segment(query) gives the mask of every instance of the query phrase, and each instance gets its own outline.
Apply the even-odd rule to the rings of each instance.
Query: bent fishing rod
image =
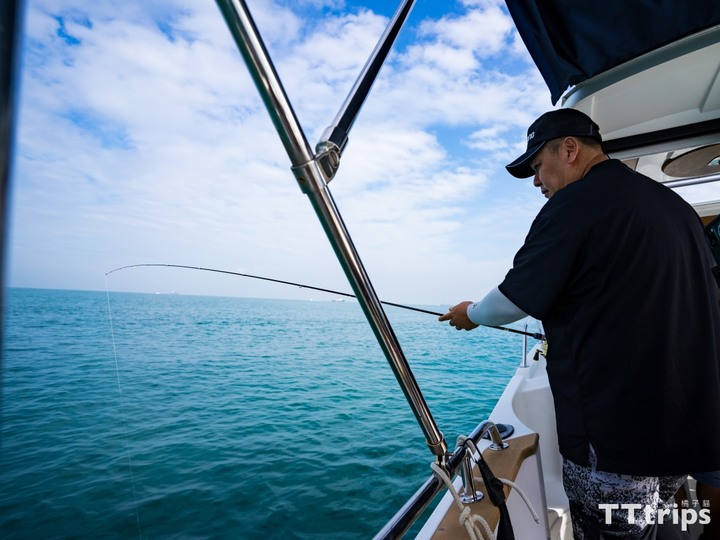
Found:
[[[352,294],[289,281],[237,272],[211,268],[187,265],[156,263],[142,263],[119,267],[105,273],[106,276],[115,272],[126,269],[141,267],[164,267],[196,270],[230,275],[271,282],[294,286],[301,288],[313,290],[350,298],[357,298]],[[479,325],[485,327],[531,337],[538,340],[545,340],[544,334],[537,332],[538,333],[527,332],[506,327],[489,325]],[[422,313],[438,316],[442,316],[444,314],[420,308],[387,301],[381,301],[381,303],[390,306]]]

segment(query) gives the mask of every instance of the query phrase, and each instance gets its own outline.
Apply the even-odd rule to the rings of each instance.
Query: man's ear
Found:
[[[562,143],[561,149],[563,158],[565,158],[567,163],[573,163],[577,158],[579,150],[579,141],[575,137],[569,136],[564,139]]]

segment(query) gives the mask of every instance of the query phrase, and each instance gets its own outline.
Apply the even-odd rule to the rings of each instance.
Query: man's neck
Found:
[[[584,166],[581,170],[582,172],[579,177],[579,179],[584,178],[591,168],[592,168],[599,163],[605,161],[609,159],[607,155],[601,152],[597,152],[586,161]]]

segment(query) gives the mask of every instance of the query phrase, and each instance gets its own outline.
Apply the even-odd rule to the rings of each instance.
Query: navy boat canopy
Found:
[[[607,70],[662,46],[720,24],[720,1],[713,0],[581,0],[506,0],[506,4],[522,38],[550,91],[554,105],[568,88]]]

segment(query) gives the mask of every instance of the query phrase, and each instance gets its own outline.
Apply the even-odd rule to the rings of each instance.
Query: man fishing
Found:
[[[678,194],[604,154],[599,128],[585,113],[565,108],[541,115],[528,129],[526,152],[505,168],[516,178],[531,178],[548,200],[536,217],[504,280],[480,302],[462,301],[439,318],[459,330],[509,323],[529,315],[542,320],[548,340],[547,370],[554,401],[560,451],[563,457],[563,481],[570,503],[575,538],[610,538],[653,539],[663,532],[656,518],[689,473],[720,470],[720,293],[711,271],[714,264],[697,214]],[[609,503],[640,505],[632,516],[624,507],[606,511]]]

